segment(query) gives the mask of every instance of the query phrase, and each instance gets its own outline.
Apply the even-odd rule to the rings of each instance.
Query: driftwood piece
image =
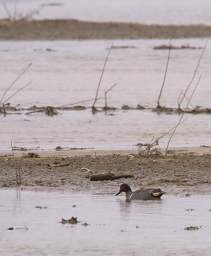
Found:
[[[66,167],[70,165],[71,163],[70,162],[66,163],[55,162],[51,164],[46,165],[49,166],[47,167],[51,169],[52,168],[62,167]]]
[[[131,175],[116,175],[112,173],[102,173],[104,174],[99,174],[91,175],[90,177],[90,181],[97,181],[112,180],[110,181],[122,178],[132,178],[135,176]]]

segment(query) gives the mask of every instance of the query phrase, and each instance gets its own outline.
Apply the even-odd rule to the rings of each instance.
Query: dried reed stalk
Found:
[[[92,112],[94,113],[96,110],[95,105],[98,97],[99,91],[102,81],[103,77],[106,67],[109,57],[111,53],[112,48],[112,44],[110,48],[109,46],[108,52],[105,59],[103,67],[101,73],[99,81],[97,87],[94,100],[92,106]]]
[[[163,90],[166,80],[168,70],[170,58],[171,48],[171,38],[169,41],[168,55],[167,58],[166,66],[163,79],[162,85],[158,96],[157,103],[157,108],[158,108],[162,107],[160,105],[160,101]]]
[[[187,85],[185,90],[182,96],[181,97],[180,101],[178,103],[178,109],[181,109],[181,106],[191,86],[195,78],[197,73],[200,66],[201,61],[204,55],[206,48],[207,48],[208,40],[206,40],[204,47],[203,47],[200,55],[196,64],[196,66],[194,70],[193,74],[190,81]]]

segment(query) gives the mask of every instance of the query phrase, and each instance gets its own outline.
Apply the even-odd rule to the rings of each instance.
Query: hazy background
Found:
[[[210,0],[179,0],[175,1],[167,0],[103,0],[51,0],[47,1],[43,0],[1,0],[0,3],[6,3],[9,9],[14,11],[16,2],[17,11],[25,13],[29,11],[37,9],[44,4],[40,11],[39,15],[33,16],[38,19],[52,18],[67,19],[76,19],[100,21],[123,21],[147,23],[172,24],[197,24],[195,23],[211,24],[211,5]],[[3,6],[0,7],[0,17],[5,17],[7,16]]]

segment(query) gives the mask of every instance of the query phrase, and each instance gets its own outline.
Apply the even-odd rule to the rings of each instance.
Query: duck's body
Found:
[[[119,192],[115,195],[118,195],[123,192],[125,192],[126,196],[126,201],[137,200],[160,200],[162,195],[166,193],[159,188],[155,188],[143,189],[137,190],[133,192],[128,184],[121,184]]]

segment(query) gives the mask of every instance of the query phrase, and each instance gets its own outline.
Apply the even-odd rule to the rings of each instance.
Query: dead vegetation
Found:
[[[173,45],[168,46],[170,45],[164,45],[154,46],[153,49],[156,50],[170,50],[168,49],[175,50],[198,50],[204,48],[200,46],[192,46],[188,44],[184,44],[186,45],[175,46]]]

